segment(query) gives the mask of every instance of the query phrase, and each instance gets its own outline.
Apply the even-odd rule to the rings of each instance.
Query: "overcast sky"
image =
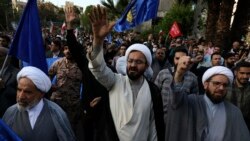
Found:
[[[49,1],[56,5],[60,7],[63,5],[65,5],[65,1],[75,2],[74,3],[75,5],[84,7],[84,8],[89,5],[93,5],[100,4],[100,1],[102,0],[45,0],[45,2],[48,2]],[[27,0],[20,0],[23,1],[27,2]]]

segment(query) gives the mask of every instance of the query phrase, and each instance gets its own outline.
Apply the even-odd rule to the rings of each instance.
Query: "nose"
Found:
[[[19,99],[23,99],[26,98],[26,93],[25,95],[24,91],[19,91],[18,94]]]

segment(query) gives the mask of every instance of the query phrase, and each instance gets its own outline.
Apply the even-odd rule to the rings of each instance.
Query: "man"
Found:
[[[29,141],[57,141],[55,140],[64,141],[74,141],[75,139],[74,135],[69,122],[65,113],[59,106],[52,102],[48,100],[43,98],[45,94],[50,90],[51,84],[49,77],[43,72],[39,69],[34,67],[28,66],[30,67],[24,67],[17,75],[18,86],[17,87],[17,95],[16,99],[17,103],[9,108],[8,108],[3,117],[3,121],[9,125],[12,129],[22,140]]]
[[[159,90],[160,89],[163,100],[164,114],[164,119],[166,120],[167,115],[170,102],[170,95],[172,95],[172,91],[171,86],[173,79],[173,74],[175,73],[176,69],[178,63],[180,58],[184,56],[187,56],[188,54],[187,50],[183,47],[176,47],[174,50],[174,68],[171,69],[167,68],[160,71],[154,83],[158,86]],[[183,75],[183,81],[185,89],[187,92],[188,93],[198,94],[199,93],[199,89],[198,85],[197,78],[193,73],[188,70],[186,70],[186,71]]]
[[[153,76],[151,80],[153,83],[156,78],[159,72],[164,69],[168,67],[170,67],[170,63],[168,61],[166,57],[166,53],[164,49],[162,48],[157,48],[156,52],[155,53],[155,57],[153,59],[151,67],[153,71]]]
[[[56,75],[56,83],[53,87],[54,89],[50,98],[50,99],[56,103],[66,112],[72,127],[73,131],[76,132],[78,123],[80,119],[80,114],[79,110],[80,106],[80,94],[82,78],[82,73],[72,56],[68,48],[68,46],[65,42],[64,47],[64,49],[63,54],[64,52],[64,57],[60,59],[53,63],[49,70],[49,75],[52,80]]]
[[[156,86],[149,82],[144,78],[143,74],[147,68],[151,65],[152,59],[151,53],[147,46],[140,44],[134,44],[129,47],[126,52],[125,55],[127,62],[127,75],[125,76],[118,74],[113,73],[107,66],[104,60],[103,55],[103,47],[102,47],[104,39],[111,30],[115,23],[115,22],[107,23],[107,17],[106,10],[98,5],[97,7],[94,7],[89,16],[92,26],[94,38],[92,51],[88,54],[89,62],[89,67],[91,71],[98,81],[109,91],[109,95],[110,109],[114,123],[115,127],[119,140],[125,140],[136,141],[141,140],[160,141],[164,140],[164,127],[162,103],[161,97],[159,92]]]
[[[0,38],[0,47],[10,48],[9,47],[10,41],[11,41],[10,37],[9,37],[6,35],[1,35]]]
[[[172,84],[174,91],[173,98],[173,102],[169,111],[167,123],[166,136],[166,140],[173,141],[184,141],[182,140],[191,141],[195,140],[200,141],[204,140],[207,141],[249,141],[250,139],[249,132],[239,109],[230,103],[224,100],[227,93],[227,88],[232,84],[233,80],[233,73],[228,68],[221,66],[216,66],[209,69],[205,72],[202,78],[202,82],[204,86],[205,91],[205,95],[187,95],[183,86],[183,74],[189,67],[191,63],[190,57],[184,56],[179,60],[176,72],[174,75],[174,83]]]
[[[16,103],[16,91],[17,85],[16,76],[19,70],[10,63],[11,58],[9,56],[7,59],[4,68],[1,67],[3,67],[4,59],[5,61],[8,52],[8,48],[0,47],[0,68],[2,68],[1,72],[0,75],[0,118],[1,118],[6,110],[11,106]]]
[[[230,51],[232,53],[239,53],[240,47],[240,45],[239,41],[234,41],[232,45],[232,47]]]
[[[64,55],[62,51],[61,50],[61,40],[57,39],[55,39],[51,42],[50,49],[50,53],[49,51],[46,55],[47,58],[54,58],[63,57]]]
[[[216,52],[212,54],[211,57],[211,66],[220,66],[221,64],[221,54]]]
[[[224,66],[232,70],[233,69],[235,65],[235,60],[236,62],[235,57],[235,53],[232,53],[231,52],[227,53],[224,57]]]
[[[236,66],[234,70],[235,78],[232,88],[228,90],[227,99],[235,105],[241,109],[244,118],[250,132],[250,106],[249,108],[250,102],[250,84],[249,80],[250,76],[250,63],[248,62],[242,61],[244,62],[239,62]]]

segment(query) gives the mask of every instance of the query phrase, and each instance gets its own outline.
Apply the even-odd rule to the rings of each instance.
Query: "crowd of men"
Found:
[[[38,141],[43,140],[54,141],[58,140],[63,141],[77,140],[90,141],[147,141],[184,141],[250,141],[250,57],[249,46],[241,41],[233,41],[230,50],[226,51],[209,41],[202,39],[198,40],[191,38],[186,39],[182,38],[171,39],[168,45],[162,35],[149,34],[147,39],[141,38],[140,33],[130,32],[113,34],[111,41],[108,37],[115,23],[107,20],[106,10],[99,6],[95,6],[89,15],[93,33],[82,33],[76,37],[74,31],[73,21],[78,17],[71,6],[65,10],[65,18],[67,29],[66,36],[55,36],[43,30],[44,42],[47,60],[49,67],[47,75],[39,69],[31,66],[24,67],[15,57],[6,58],[11,40],[8,35],[0,35],[0,62],[1,67],[5,61],[8,65],[1,70],[0,79],[0,117],[23,141]]]

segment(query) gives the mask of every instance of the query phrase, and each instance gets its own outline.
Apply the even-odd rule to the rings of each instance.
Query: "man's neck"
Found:
[[[235,83],[235,84],[237,88],[241,88],[244,87],[244,84],[241,84],[236,78]]]

